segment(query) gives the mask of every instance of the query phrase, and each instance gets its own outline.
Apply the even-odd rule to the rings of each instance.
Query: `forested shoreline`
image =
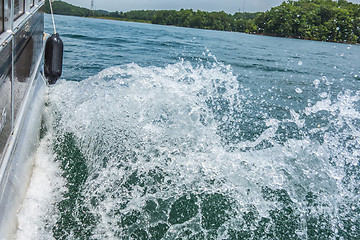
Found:
[[[351,3],[345,0],[331,1],[333,0],[299,0],[297,1],[288,1],[265,12],[249,13],[242,13],[228,14],[223,11],[217,12],[195,11],[191,9],[171,10],[135,10],[127,12],[111,12],[100,10],[92,11],[88,9],[75,6],[62,1],[54,1],[53,6],[55,14],[102,18],[127,21],[145,22],[157,24],[226,31],[243,32],[247,33],[269,35],[273,36],[336,42],[356,43],[360,43],[360,4]],[[48,13],[50,12],[48,1],[43,9]]]

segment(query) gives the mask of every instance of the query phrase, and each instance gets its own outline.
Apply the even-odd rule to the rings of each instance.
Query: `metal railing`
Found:
[[[7,39],[8,35],[16,31],[24,21],[27,18],[41,6],[44,4],[44,0],[0,0],[0,45],[3,45],[5,40]]]

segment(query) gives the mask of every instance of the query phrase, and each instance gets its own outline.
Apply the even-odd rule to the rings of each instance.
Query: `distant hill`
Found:
[[[75,16],[79,16],[88,17],[93,16],[93,14],[91,10],[86,8],[75,6],[71,4],[67,3],[63,1],[54,1],[52,5],[53,5],[53,10],[54,14],[67,15]],[[49,1],[46,1],[44,7],[44,12],[46,13],[50,13],[50,8]]]
[[[58,0],[59,1],[54,1],[52,5],[54,14],[65,15],[77,16],[86,17],[105,18],[117,20],[134,21],[151,22],[152,17],[155,15],[156,11],[150,10],[144,10],[130,11],[125,13],[116,11],[117,12],[109,12],[105,10],[97,10],[93,11],[89,9],[81,7],[75,6],[66,2]],[[47,0],[44,6],[44,12],[50,14],[50,5]]]
[[[283,2],[280,6],[275,7],[268,11],[255,13],[242,13],[238,12],[232,15],[223,11],[217,12],[195,11],[191,9],[171,10],[135,10],[127,12],[110,12],[103,10],[99,10],[93,11],[89,9],[72,5],[63,1],[54,1],[53,8],[55,14],[102,18],[127,21],[146,22],[156,24],[169,25],[226,31],[242,32],[275,36],[337,42],[360,43],[360,4],[355,4],[342,0],[335,1],[329,0],[299,0]],[[48,0],[43,8],[46,13],[51,13]]]

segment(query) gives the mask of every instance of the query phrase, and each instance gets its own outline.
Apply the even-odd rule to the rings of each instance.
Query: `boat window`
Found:
[[[4,12],[3,14],[4,8],[4,1],[2,0],[0,0],[0,33],[3,32],[4,28]]]
[[[36,0],[30,0],[30,7],[33,7],[34,5],[34,1]]]
[[[24,1],[26,0],[14,0],[14,17],[15,19],[21,15],[22,15],[22,14],[24,11],[24,4],[25,6]]]

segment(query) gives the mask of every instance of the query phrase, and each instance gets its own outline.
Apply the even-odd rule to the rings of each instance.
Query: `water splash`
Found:
[[[50,133],[43,136],[35,156],[35,164],[31,182],[28,188],[27,194],[18,217],[19,222],[16,237],[17,240],[38,239],[52,239],[51,226],[55,224],[59,216],[58,212],[53,204],[56,202],[61,201],[62,197],[61,195],[66,191],[65,187],[65,181],[61,176],[61,172],[58,163],[54,162],[54,155],[52,149],[53,140]]]
[[[109,68],[90,78],[81,82],[62,81],[50,90],[47,108],[49,115],[56,117],[48,122],[54,130],[51,134],[54,162],[60,166],[66,190],[44,199],[45,203],[55,205],[56,220],[51,220],[45,213],[40,219],[48,224],[55,239],[75,239],[83,237],[90,239],[108,238],[153,239],[243,239],[266,238],[270,239],[357,238],[359,234],[358,194],[359,172],[358,166],[359,148],[359,93],[344,91],[334,97],[329,93],[311,106],[304,106],[302,110],[287,109],[287,115],[275,117],[262,109],[258,110],[249,107],[250,90],[243,89],[230,67],[217,62],[206,65],[182,61],[163,67],[143,67],[131,64]],[[323,83],[317,79],[314,83],[316,91]],[[329,86],[327,79],[322,79],[324,85]]]

